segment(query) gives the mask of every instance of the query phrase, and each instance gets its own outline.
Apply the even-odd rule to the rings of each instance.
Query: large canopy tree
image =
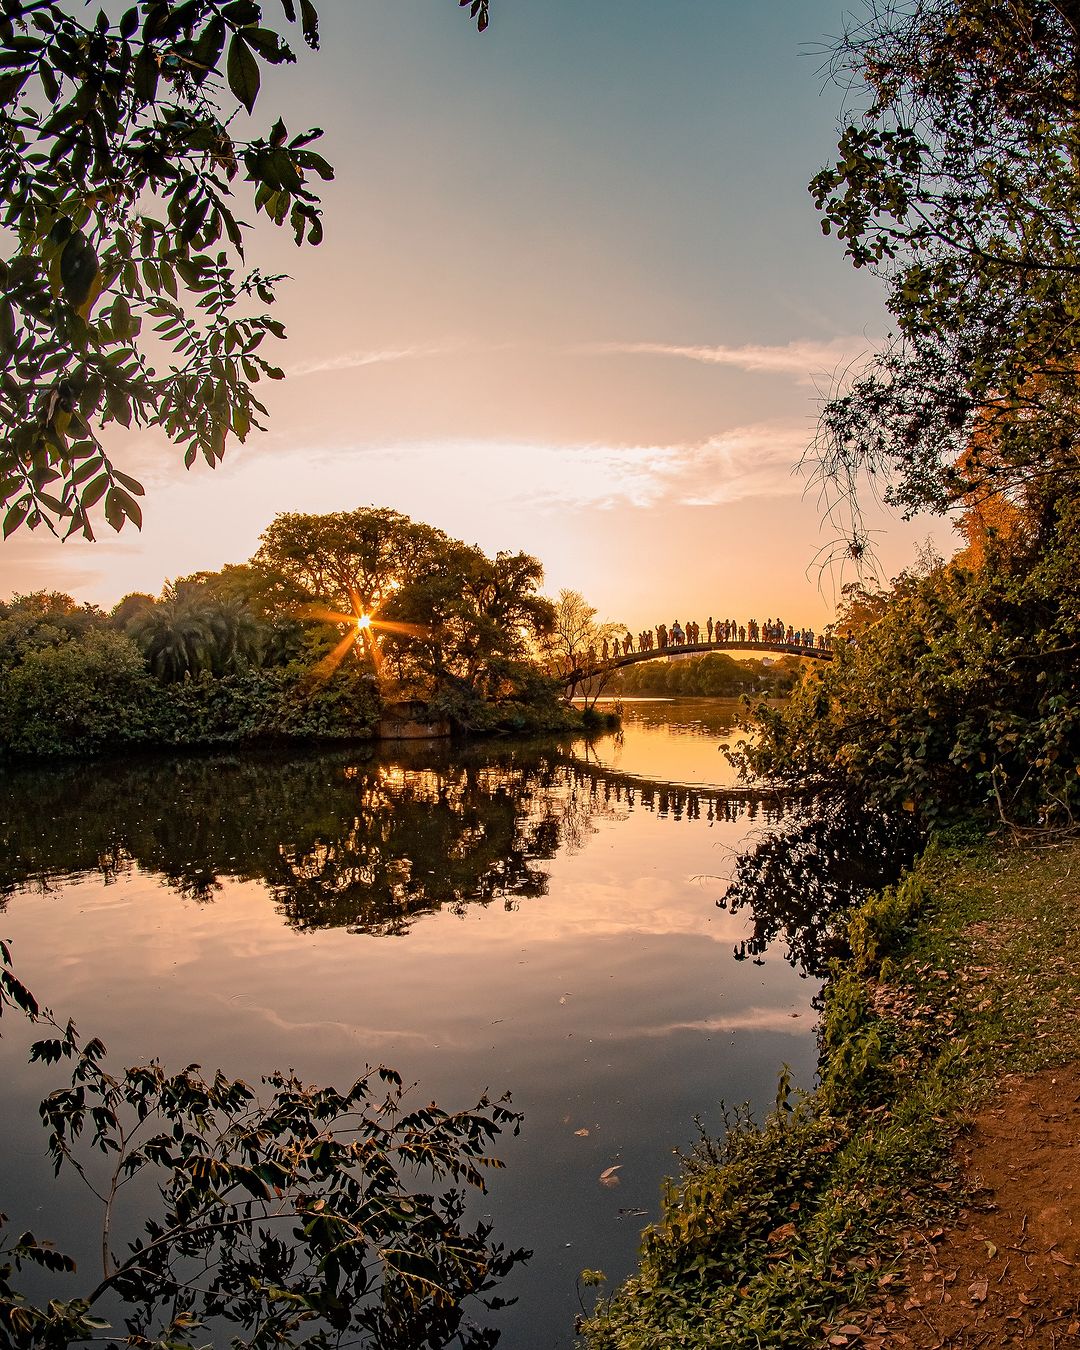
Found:
[[[525,553],[500,552],[491,560],[479,548],[444,538],[429,553],[423,569],[418,571],[395,593],[384,611],[391,622],[384,639],[384,649],[397,668],[402,679],[429,690],[450,684],[484,698],[497,699],[513,687],[522,673],[521,667],[553,621],[553,604],[538,593],[544,570],[537,559]]]
[[[351,511],[320,514],[280,513],[261,537],[261,545],[252,561],[268,579],[329,610],[357,617],[378,612],[405,580],[426,569],[428,557],[437,544],[450,542],[442,532],[412,520],[393,509],[368,507]]]
[[[318,16],[313,0],[280,0],[279,32],[255,0],[139,0],[116,19],[77,0],[3,0],[0,4],[0,222],[7,233],[0,263],[0,499],[5,537],[25,522],[93,537],[92,510],[100,509],[113,529],[141,519],[138,481],[115,466],[103,439],[110,425],[156,427],[183,451],[185,464],[220,461],[230,434],[243,441],[265,412],[254,386],[283,374],[264,354],[264,339],[284,337],[283,326],[267,314],[278,280],[246,262],[245,241],[250,229],[234,197],[239,182],[249,185],[255,212],[292,229],[297,243],[319,243],[322,233],[317,186],[333,169],[310,145],[323,133],[317,128],[290,131],[282,121],[244,133],[259,94],[262,66],[296,61],[285,35],[297,27],[309,48],[319,46]],[[462,0],[481,30],[488,24],[487,0]]]
[[[1070,0],[868,0],[864,21],[853,26],[834,52],[834,74],[865,107],[842,131],[837,162],[810,183],[825,232],[837,232],[855,266],[873,269],[884,278],[897,333],[861,374],[825,406],[812,460],[834,507],[856,504],[858,482],[865,473],[905,510],[952,508],[992,494],[1047,500],[1078,482],[1080,314],[1080,2]],[[865,540],[857,509],[845,518],[851,552],[861,553]]]
[[[364,648],[404,685],[426,694],[450,684],[486,697],[498,697],[507,663],[522,662],[552,621],[552,605],[537,592],[542,579],[542,566],[530,555],[501,553],[490,559],[480,550],[388,508],[369,507],[320,515],[282,513],[268,526],[253,562],[270,592],[279,591],[288,610],[317,621],[337,623],[347,629],[336,659],[342,659],[359,619],[366,623]]]

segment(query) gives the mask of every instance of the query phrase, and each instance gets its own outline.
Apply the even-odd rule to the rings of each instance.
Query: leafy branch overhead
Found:
[[[282,0],[277,30],[253,0],[139,0],[116,20],[69,0],[0,0],[0,220],[11,243],[0,263],[0,491],[4,538],[24,523],[93,537],[92,514],[101,511],[114,530],[140,519],[141,484],[114,465],[103,439],[110,424],[157,428],[182,450],[187,467],[201,455],[212,467],[222,458],[230,433],[242,442],[267,412],[254,386],[283,374],[263,353],[266,337],[284,338],[284,326],[266,313],[279,279],[245,262],[245,238],[251,223],[238,216],[237,184],[248,185],[256,212],[291,230],[298,245],[323,238],[318,183],[333,178],[331,165],[312,148],[321,129],[289,129],[279,116],[268,129],[242,135],[259,96],[264,66],[295,63],[291,33],[313,50],[319,46],[319,18],[312,0]],[[480,30],[488,23],[487,0],[470,8]]]
[[[875,271],[885,282],[896,335],[824,408],[811,460],[828,502],[847,512],[863,474],[907,513],[960,506],[974,490],[982,499],[1001,491],[1020,502],[1078,481],[1080,418],[1075,379],[1080,357],[1076,320],[1080,298],[1080,148],[1077,73],[1080,68],[1080,28],[1076,4],[1055,0],[866,0],[863,19],[854,21],[832,54],[832,74],[862,110],[842,129],[836,162],[820,171],[809,185],[825,232],[838,236],[854,266]],[[856,509],[851,536],[860,549],[865,538]]]

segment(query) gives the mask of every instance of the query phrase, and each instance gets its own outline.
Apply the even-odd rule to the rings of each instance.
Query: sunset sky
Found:
[[[388,505],[493,552],[523,549],[541,558],[549,594],[569,586],[634,631],[662,620],[755,615],[820,626],[831,614],[840,572],[819,573],[813,560],[834,536],[793,467],[811,436],[819,396],[840,369],[878,342],[887,328],[880,285],[849,268],[836,241],[822,237],[805,183],[832,152],[842,95],[822,77],[823,47],[850,3],[796,0],[492,0],[492,27],[481,37],[451,0],[322,0],[323,48],[266,81],[254,119],[263,128],[282,112],[291,132],[319,124],[338,179],[325,192],[326,243],[297,251],[286,234],[261,233],[251,260],[291,275],[277,309],[290,337],[272,353],[289,377],[268,390],[272,429],[230,450],[221,468],[184,470],[174,449],[142,433],[110,448],[147,483],[144,530],[115,536],[104,526],[95,545],[20,532],[0,547],[0,595],[48,586],[109,606],[131,589],[157,591],[167,578],[248,558],[274,513]],[[892,576],[931,533],[945,553],[953,548],[947,524],[874,517],[882,573]]]

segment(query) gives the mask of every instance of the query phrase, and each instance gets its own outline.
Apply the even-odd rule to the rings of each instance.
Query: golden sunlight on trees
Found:
[[[539,561],[525,554],[501,552],[495,557],[392,510],[372,507],[323,515],[281,514],[264,533],[253,563],[269,588],[291,597],[291,611],[296,617],[338,627],[342,637],[326,660],[329,669],[348,657],[367,657],[384,685],[393,684],[399,696],[489,700],[512,695],[530,671],[529,654],[550,630],[553,605],[538,593],[543,574]]]
[[[604,642],[622,639],[627,630],[624,624],[613,622],[597,622],[597,611],[578,591],[562,589],[555,602],[552,627],[545,638],[543,650],[551,669],[560,674],[586,664],[595,664]]]

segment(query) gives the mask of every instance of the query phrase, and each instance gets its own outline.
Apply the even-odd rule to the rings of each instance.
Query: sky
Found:
[[[288,378],[265,386],[271,428],[229,448],[223,465],[184,470],[177,450],[146,432],[110,434],[115,461],[145,481],[144,529],[64,542],[22,530],[0,546],[0,595],[50,587],[109,607],[130,590],[157,592],[168,578],[249,559],[274,514],[389,506],[493,552],[527,550],[544,564],[546,593],[579,589],[603,617],[640,629],[662,621],[753,616],[822,627],[851,572],[819,566],[836,538],[811,483],[796,472],[824,392],[888,330],[880,282],[849,267],[836,240],[823,237],[805,184],[833,151],[843,94],[821,74],[825,47],[855,0],[767,0],[492,0],[492,25],[481,37],[453,0],[321,0],[323,50],[269,73],[252,122],[263,129],[280,113],[291,131],[324,127],[320,149],[337,171],[324,194],[326,242],[296,250],[289,233],[259,227],[247,252],[265,270],[289,273],[275,309],[289,336],[270,353]],[[870,520],[881,575],[895,575],[929,537],[945,555],[955,548],[948,524],[873,511]]]

